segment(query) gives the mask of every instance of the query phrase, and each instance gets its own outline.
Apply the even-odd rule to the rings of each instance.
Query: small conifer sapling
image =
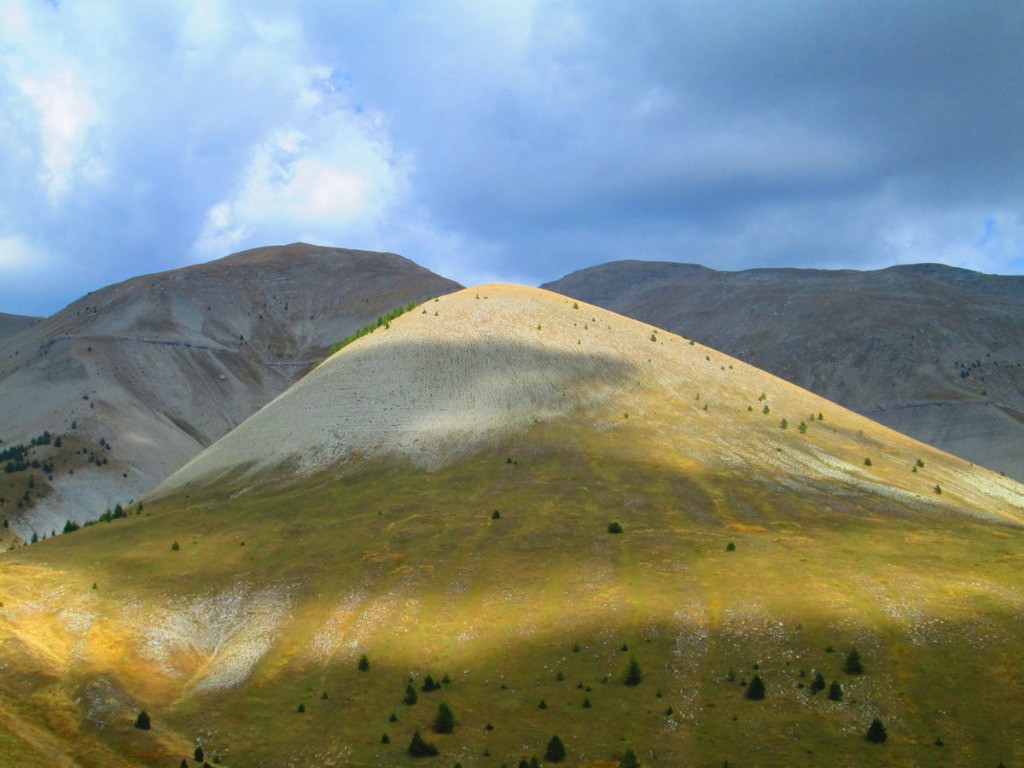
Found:
[[[759,675],[754,675],[747,687],[745,695],[746,698],[752,700],[763,700],[765,697],[765,687],[763,682]]]
[[[455,723],[453,712],[447,703],[441,703],[438,708],[438,712],[433,723],[433,731],[438,734],[447,733],[452,733]]]
[[[554,735],[549,741],[546,748],[544,759],[549,762],[562,762],[566,757],[566,751],[563,743],[557,735]]]
[[[438,755],[438,750],[436,746],[424,740],[419,732],[418,728],[414,733],[407,750],[409,755],[413,757],[428,757]]]
[[[634,656],[630,660],[625,677],[624,682],[627,686],[638,686],[642,680],[642,670]]]
[[[845,660],[844,667],[844,671],[848,674],[862,674],[865,670],[858,651],[855,647],[852,647]]]
[[[875,743],[883,743],[887,740],[888,736],[887,732],[883,723],[877,717],[873,719],[866,733],[865,738],[868,742]]]

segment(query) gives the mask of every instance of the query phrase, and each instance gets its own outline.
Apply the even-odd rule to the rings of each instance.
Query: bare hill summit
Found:
[[[877,271],[770,269],[723,272],[693,265],[661,262],[619,261],[581,270],[544,287],[689,336],[793,382],[904,433],[992,469],[1024,481],[1024,330],[1024,277],[988,275],[935,264],[899,266]]]
[[[89,293],[57,313],[0,343],[0,450],[44,439],[24,457],[25,469],[0,475],[0,513],[24,539],[61,530],[68,519],[79,523],[99,516],[104,510],[138,497],[289,386],[336,342],[398,305],[452,291],[460,286],[396,255],[298,244],[249,250],[212,262],[136,278]]]

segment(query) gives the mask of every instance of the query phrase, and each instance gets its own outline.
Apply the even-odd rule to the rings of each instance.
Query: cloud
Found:
[[[305,130],[276,129],[254,148],[252,158],[241,173],[238,185],[227,198],[210,207],[205,225],[196,245],[197,253],[210,259],[245,245],[303,239],[318,242],[343,242],[374,237],[374,231],[390,208],[399,204],[407,184],[408,161],[392,152],[379,115],[336,109],[305,123]],[[312,108],[321,108],[321,99],[307,95]]]
[[[886,2],[652,0],[631,6],[573,1],[379,3],[368,0],[252,4],[234,0],[182,0],[172,4],[0,1],[0,237],[18,239],[77,266],[81,292],[132,275],[222,255],[233,249],[298,240],[395,251],[464,282],[499,277],[537,283],[603,260],[631,257],[699,261],[715,267],[780,266],[875,267],[898,261],[942,261],[999,272],[1020,271],[1024,240],[1020,191],[1024,182],[1024,32],[1014,5],[988,0],[968,5],[944,0]],[[52,311],[77,295],[40,279],[31,306],[8,289],[0,272],[0,310]]]

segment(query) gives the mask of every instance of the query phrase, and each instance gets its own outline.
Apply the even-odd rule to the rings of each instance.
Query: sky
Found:
[[[1004,0],[742,0],[522,0],[307,0],[285,3],[224,0],[0,0],[0,311],[47,316],[86,292],[133,276],[211,260],[249,247],[296,242],[396,252],[467,285],[501,280],[536,285],[597,263],[628,258],[699,263],[722,270],[759,267],[880,268],[900,263],[937,262],[993,273],[1024,273],[1024,6]]]

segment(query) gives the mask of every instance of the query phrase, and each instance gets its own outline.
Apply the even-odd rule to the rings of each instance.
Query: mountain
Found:
[[[61,530],[68,519],[82,524],[118,504],[127,505],[285,389],[328,352],[331,345],[395,307],[455,290],[460,286],[394,254],[297,245],[249,250],[212,262],[132,279],[88,294],[56,314],[0,342],[0,451],[23,446],[30,449],[13,465],[23,470],[0,475],[0,513],[24,539]]]
[[[576,272],[544,287],[698,339],[918,439],[1023,481],[1024,475],[1024,355],[1024,277],[987,275],[935,264],[899,266],[877,271],[768,269],[722,272],[694,265],[621,260]]]
[[[222,766],[501,766],[543,758],[557,735],[572,766],[613,768],[630,748],[644,765],[1014,765],[1024,760],[1022,680],[1013,670],[1024,649],[1023,486],[930,447],[708,347],[602,309],[538,289],[491,285],[437,298],[350,344],[183,467],[121,518],[5,553],[0,564],[0,739],[21,766],[63,765],[176,766],[198,746]],[[441,753],[433,760],[406,752],[417,731]],[[455,716],[452,733],[432,733],[444,702]],[[885,745],[864,739],[875,717],[888,729]],[[131,727],[142,709],[153,723],[150,731]]]
[[[39,322],[41,318],[26,316],[9,314],[0,312],[0,338],[2,338],[13,335]]]

